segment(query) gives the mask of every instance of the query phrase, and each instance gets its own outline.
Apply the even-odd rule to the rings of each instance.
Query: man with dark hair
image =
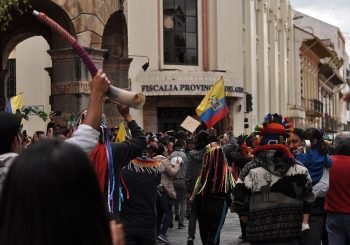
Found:
[[[205,147],[210,143],[212,138],[210,134],[206,130],[201,130],[197,135],[195,141],[195,149],[190,151],[188,154],[188,164],[186,170],[186,187],[188,195],[191,196],[194,190],[195,183],[199,175],[201,170],[203,157],[206,151]],[[197,215],[194,202],[190,202],[190,215],[188,231],[188,240],[187,245],[193,245],[195,237],[196,229]]]
[[[325,204],[325,210],[327,213],[326,226],[328,233],[329,244],[348,244],[350,237],[350,194],[349,190],[350,182],[349,175],[350,177],[350,132],[340,132],[335,139],[335,153],[332,157],[333,164],[329,171],[329,189],[327,193]]]
[[[302,146],[303,142],[303,135],[304,131],[302,129],[298,128],[294,128],[293,135],[291,139],[287,141],[290,152],[294,154],[294,156],[297,152],[297,149]]]
[[[123,226],[125,230],[125,238],[126,244],[137,244],[152,245],[156,244],[156,226],[157,222],[156,205],[157,188],[161,180],[161,174],[164,169],[163,164],[159,161],[151,157],[155,155],[157,148],[152,144],[148,145],[144,153],[147,153],[142,157],[138,157],[130,161],[130,163],[122,168],[121,174],[124,186],[123,191],[125,197],[120,214],[120,222]]]

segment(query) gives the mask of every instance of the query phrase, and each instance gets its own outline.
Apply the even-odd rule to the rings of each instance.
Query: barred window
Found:
[[[16,59],[8,59],[7,62],[7,67],[8,75],[6,83],[6,87],[7,89],[6,94],[7,98],[9,98],[16,95]]]
[[[164,59],[164,64],[185,65],[198,65],[198,54],[197,7],[197,0],[163,0],[163,27]]]

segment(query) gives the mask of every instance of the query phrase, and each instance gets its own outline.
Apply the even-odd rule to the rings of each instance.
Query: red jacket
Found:
[[[350,213],[350,156],[342,155],[335,155],[331,156],[333,164],[329,171],[329,189],[326,197],[325,208],[326,212],[341,213]]]

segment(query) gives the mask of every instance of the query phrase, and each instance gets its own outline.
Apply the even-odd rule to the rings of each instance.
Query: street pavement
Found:
[[[228,212],[221,234],[220,241],[220,245],[237,245],[241,244],[247,245],[250,243],[242,243],[238,238],[241,233],[238,216],[229,212]],[[188,235],[187,231],[188,225],[188,221],[186,218],[185,225],[186,227],[183,229],[177,229],[177,222],[174,221],[174,228],[168,230],[167,235],[170,241],[171,241],[171,245],[187,245],[187,239]],[[197,245],[202,245],[200,238],[199,232],[198,223],[197,224],[196,238],[194,244]],[[157,244],[161,245],[165,243],[158,242]]]

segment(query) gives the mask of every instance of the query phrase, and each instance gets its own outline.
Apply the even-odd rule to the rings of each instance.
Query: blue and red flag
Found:
[[[225,101],[225,90],[223,78],[221,77],[213,86],[209,92],[204,98],[200,104],[196,109],[196,113],[205,124],[206,124],[207,128],[210,128],[223,118],[225,117],[228,111],[228,108]]]

